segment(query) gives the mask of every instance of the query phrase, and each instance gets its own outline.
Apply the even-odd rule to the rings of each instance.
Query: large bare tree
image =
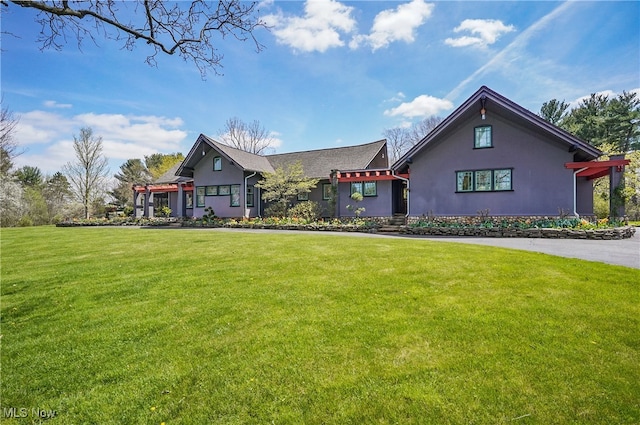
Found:
[[[412,147],[418,143],[444,119],[437,116],[430,116],[416,123],[409,127],[395,127],[383,130],[383,136],[387,141],[387,145],[390,152],[390,159],[392,163],[397,160]]]
[[[103,154],[102,136],[94,137],[93,132],[91,128],[82,128],[78,137],[74,136],[74,141],[73,145],[76,157],[75,162],[69,162],[63,166],[63,172],[70,182],[71,188],[75,196],[83,205],[85,218],[89,218],[91,204],[105,192],[105,188],[107,177],[109,173],[107,158]]]
[[[264,154],[268,149],[272,149],[274,140],[270,132],[265,129],[259,121],[255,120],[250,123],[246,123],[237,117],[233,117],[228,119],[225,123],[225,127],[219,131],[219,136],[220,142],[244,151],[256,154]]]
[[[1,105],[0,126],[0,175],[5,176],[13,166],[13,158],[21,154],[22,152],[14,136],[18,120],[10,110],[5,106],[3,97],[0,101]]]
[[[99,37],[122,42],[124,48],[132,50],[137,43],[143,42],[150,46],[153,52],[147,56],[146,62],[154,66],[158,54],[178,55],[186,61],[193,62],[204,78],[209,69],[218,75],[223,57],[218,48],[224,38],[230,36],[242,41],[251,40],[259,53],[263,48],[253,33],[258,27],[267,27],[258,15],[257,2],[249,2],[240,0],[198,1],[137,0],[133,1],[112,0],[94,1],[36,1],[0,0],[1,5],[7,8],[12,4],[37,11],[36,21],[41,25],[38,41],[43,49],[61,49],[68,39],[76,39],[79,47],[86,38],[96,43]]]

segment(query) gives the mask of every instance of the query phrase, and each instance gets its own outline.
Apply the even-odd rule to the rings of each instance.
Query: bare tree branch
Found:
[[[255,36],[254,31],[267,26],[258,16],[257,3],[233,0],[178,2],[168,2],[161,0],[139,0],[128,2],[112,0],[96,1],[37,1],[9,0],[13,4],[39,11],[36,20],[41,26],[40,38],[41,49],[61,49],[68,41],[67,36],[75,38],[80,46],[86,37],[95,43],[98,36],[123,42],[126,49],[131,50],[141,40],[152,47],[153,53],[147,56],[146,61],[149,65],[156,66],[156,56],[160,53],[171,55],[177,54],[185,60],[193,62],[204,78],[209,69],[218,75],[223,57],[216,46],[229,35],[241,41],[252,40],[258,53],[264,49]],[[2,0],[3,6],[8,7],[8,2]]]

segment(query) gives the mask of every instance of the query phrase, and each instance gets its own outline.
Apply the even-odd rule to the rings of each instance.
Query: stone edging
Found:
[[[630,238],[636,233],[636,228],[632,226],[602,229],[591,229],[587,230],[575,229],[542,228],[520,229],[480,228],[422,227],[403,226],[401,233],[414,235],[445,236],[484,237],[511,238],[544,238],[567,239],[617,240]]]

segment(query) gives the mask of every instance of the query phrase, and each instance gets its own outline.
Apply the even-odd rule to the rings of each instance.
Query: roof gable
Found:
[[[200,135],[185,159],[176,171],[176,175],[187,177],[193,177],[193,170],[195,167],[209,151],[214,150],[230,162],[232,162],[241,169],[246,171],[269,172],[275,171],[268,160],[263,156],[250,153],[218,142],[202,134]]]
[[[450,129],[455,127],[460,120],[465,120],[473,114],[479,114],[484,103],[487,114],[491,114],[492,110],[501,114],[513,121],[517,121],[535,129],[577,153],[581,160],[589,160],[596,159],[603,153],[593,146],[562,129],[552,124],[535,114],[485,86],[483,86],[470,97],[420,141],[392,165],[392,169],[398,169],[402,167],[415,155]]]

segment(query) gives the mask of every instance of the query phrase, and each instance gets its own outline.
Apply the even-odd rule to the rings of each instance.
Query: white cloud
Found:
[[[50,108],[61,108],[65,109],[68,108],[72,108],[73,104],[62,104],[57,102],[53,100],[47,100],[43,102],[43,106]]]
[[[20,119],[17,124],[15,136],[18,143],[27,148],[27,152],[15,158],[16,167],[20,167],[24,165],[37,166],[45,173],[52,173],[60,170],[63,164],[74,159],[73,146],[73,137],[78,135],[81,127],[91,127],[95,137],[103,137],[103,152],[107,158],[115,162],[121,163],[130,158],[142,158],[153,153],[168,153],[180,151],[180,144],[187,136],[187,132],[179,128],[183,125],[182,119],[151,116],[85,113],[69,117],[60,114],[37,110],[20,114]]]
[[[457,33],[466,31],[472,34],[472,36],[467,35],[456,38],[446,38],[445,43],[454,47],[459,47],[474,46],[485,47],[496,42],[501,35],[515,30],[514,25],[505,25],[501,20],[465,19],[459,26],[453,30]]]
[[[431,16],[434,6],[432,3],[427,3],[423,0],[413,0],[412,2],[400,5],[395,9],[384,10],[375,17],[374,22],[369,35],[361,35],[355,36],[349,46],[354,49],[364,42],[368,43],[374,51],[387,46],[391,43],[397,41],[403,41],[407,43],[412,43],[415,39],[415,31],[419,27]]]
[[[334,0],[308,0],[305,4],[305,13],[303,17],[288,17],[281,14],[274,14],[263,17],[264,21],[273,28],[273,33],[276,37],[278,43],[290,46],[296,51],[307,52],[317,51],[324,52],[330,48],[344,46],[344,42],[341,38],[342,33],[350,33],[356,29],[356,22],[351,16],[353,8]]]
[[[571,109],[579,107],[582,102],[590,98],[592,94],[584,95],[570,102],[569,103]],[[597,95],[607,96],[609,99],[613,99],[622,94],[622,92],[616,92],[612,90],[606,90],[595,93]],[[626,90],[627,93],[636,93],[636,98],[640,99],[640,88],[634,88],[636,89]]]
[[[427,117],[440,114],[442,112],[447,111],[453,108],[453,104],[450,100],[436,98],[428,95],[420,95],[410,102],[405,102],[394,108],[385,111],[384,114],[388,116],[397,116],[399,115],[407,118],[422,117]]]

